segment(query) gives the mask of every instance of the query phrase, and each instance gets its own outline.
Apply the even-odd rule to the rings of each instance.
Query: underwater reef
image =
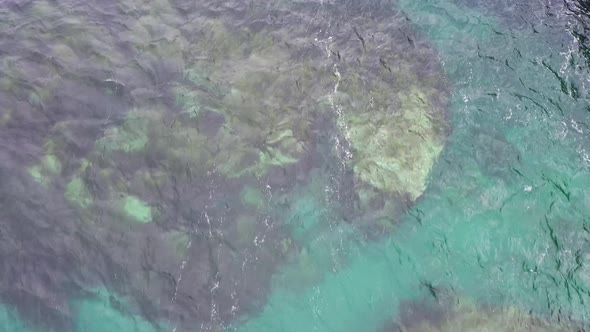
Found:
[[[0,155],[5,162],[0,169],[2,209],[0,227],[2,254],[0,297],[15,307],[24,318],[60,331],[74,330],[77,311],[74,299],[104,298],[102,287],[117,295],[121,311],[143,317],[157,327],[172,326],[180,331],[219,330],[242,315],[258,312],[264,304],[275,272],[282,263],[295,260],[306,266],[306,251],[282,218],[293,207],[294,196],[318,181],[331,189],[327,196],[335,212],[369,238],[394,231],[400,215],[419,199],[427,187],[430,171],[440,155],[450,131],[448,115],[449,93],[436,53],[387,2],[361,6],[352,1],[330,4],[307,2],[256,4],[244,1],[154,1],[87,2],[74,5],[64,1],[11,1],[0,12],[2,17],[0,79]],[[327,12],[328,22],[314,15],[318,12]],[[312,270],[309,283],[317,281]]]
[[[527,331],[582,331],[581,327],[571,323],[548,321],[542,317],[538,317],[514,307],[475,304],[470,298],[446,298],[435,301],[418,301],[406,302],[400,310],[400,321],[396,323],[388,323],[379,331],[384,332],[391,332],[438,331],[442,332],[459,331],[480,331],[484,332],[493,331],[510,331],[514,332]]]

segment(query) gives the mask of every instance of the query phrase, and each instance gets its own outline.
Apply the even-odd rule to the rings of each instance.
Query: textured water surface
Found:
[[[2,331],[469,331],[582,331],[590,328],[590,230],[589,49],[590,5],[582,1],[468,1],[464,0],[330,1],[186,1],[11,1],[0,1],[0,324]]]

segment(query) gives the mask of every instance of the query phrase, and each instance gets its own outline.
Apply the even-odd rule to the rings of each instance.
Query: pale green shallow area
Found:
[[[590,176],[581,133],[572,130],[576,110],[583,109],[584,102],[560,94],[560,83],[552,72],[541,66],[542,61],[554,68],[562,67],[569,59],[543,56],[551,39],[544,34],[536,35],[529,29],[506,31],[495,20],[445,1],[400,1],[401,9],[442,53],[445,70],[454,87],[452,108],[454,130],[451,141],[431,177],[431,183],[423,199],[390,239],[377,244],[348,248],[349,265],[337,273],[327,271],[324,279],[304,292],[276,287],[263,313],[244,322],[237,331],[376,331],[389,319],[396,319],[401,301],[423,299],[429,292],[422,282],[453,290],[457,295],[487,303],[512,306],[549,316],[555,314],[556,308],[581,321],[589,318],[585,303],[589,300],[590,278],[590,256],[571,253],[587,246]],[[557,109],[546,101],[552,97],[564,104],[561,108],[572,110],[562,117]],[[477,132],[492,133],[505,139],[504,144],[493,138],[481,139]],[[494,160],[505,157],[507,146],[513,147],[518,159]],[[540,91],[538,101],[521,97],[531,95],[528,87]],[[491,155],[485,163],[478,160],[477,150]],[[494,173],[494,165],[500,165],[507,171]],[[320,247],[313,255],[323,255]],[[524,59],[537,59],[537,63]]]
[[[0,307],[0,323],[2,326],[3,331],[10,332],[39,332],[39,330],[33,329],[20,319],[15,311],[4,305]]]
[[[151,222],[152,218],[151,209],[148,205],[137,198],[132,196],[129,196],[125,198],[124,204],[124,208],[127,214],[135,220],[139,222],[146,223]]]

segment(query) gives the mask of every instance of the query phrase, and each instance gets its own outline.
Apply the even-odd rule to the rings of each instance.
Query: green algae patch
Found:
[[[297,109],[296,105],[303,102],[304,93],[290,95],[284,92],[291,90],[286,86],[302,74],[298,72],[284,75],[272,74],[272,69],[275,64],[275,59],[264,58],[260,55],[244,61],[242,68],[255,68],[259,71],[245,72],[234,79],[231,91],[222,99],[223,111],[227,120],[227,128],[221,131],[221,143],[224,148],[217,157],[221,164],[220,171],[228,177],[238,177],[247,173],[260,177],[266,176],[271,168],[276,166],[283,167],[298,162],[305,153],[310,140],[306,133],[310,130],[312,117],[311,110],[306,111]],[[280,59],[280,52],[276,55]],[[260,69],[261,65],[265,70]]]
[[[116,127],[109,128],[105,133],[105,136],[98,141],[97,142],[99,149],[103,149],[107,151],[120,151],[128,153],[142,151],[146,146],[148,142],[148,137],[146,133],[147,129],[147,124],[145,119],[135,118],[127,120],[122,128]]]
[[[34,166],[30,168],[29,169],[29,173],[32,178],[37,182],[41,184],[46,185],[48,184],[48,180],[42,173],[41,167],[39,166]]]
[[[88,190],[84,182],[80,177],[76,176],[69,182],[66,188],[65,196],[66,200],[75,205],[81,208],[87,208],[91,206],[93,202],[92,195]]]
[[[184,87],[177,87],[173,89],[174,93],[175,93],[176,103],[189,117],[194,118],[198,116],[201,110],[201,96],[198,91],[194,91],[188,88]]]
[[[313,106],[314,99],[322,95],[320,86],[324,85],[332,79],[332,75],[311,59],[301,65],[281,67],[290,62],[291,55],[283,47],[276,43],[276,38],[282,38],[279,33],[259,32],[253,35],[246,31],[235,31],[230,34],[232,39],[246,39],[249,43],[225,44],[227,40],[216,40],[229,34],[224,27],[212,23],[210,36],[214,39],[211,43],[223,48],[232,46],[235,50],[225,51],[215,66],[219,66],[219,70],[211,73],[210,80],[224,84],[210,84],[209,95],[217,96],[214,105],[218,112],[224,116],[225,122],[218,134],[219,152],[215,157],[218,170],[226,177],[231,178],[252,175],[259,178],[265,178],[271,169],[278,167],[285,167],[299,162],[305,154],[309,152],[313,143],[312,130],[316,111]],[[192,80],[202,85],[198,79]]]
[[[100,289],[94,293],[94,298],[75,300],[72,307],[76,309],[75,332],[93,332],[116,331],[141,332],[154,332],[158,331],[152,324],[144,319],[139,315],[121,311],[127,306],[125,301],[110,293],[105,289]]]
[[[96,142],[96,154],[107,152],[107,156],[112,164],[119,164],[118,157],[121,153],[138,158],[157,155],[159,159],[171,166],[176,170],[184,169],[188,166],[202,170],[212,165],[212,157],[206,143],[206,137],[200,133],[198,129],[194,127],[196,120],[189,117],[187,123],[169,119],[163,110],[137,109],[129,113],[123,125],[119,127],[112,127],[106,130],[103,137]],[[98,158],[97,154],[93,157]]]
[[[57,174],[61,172],[62,168],[62,167],[61,163],[58,158],[53,155],[46,155],[43,160],[42,163],[42,167],[48,172],[52,174]]]
[[[13,111],[11,110],[4,110],[0,112],[0,125],[2,126],[6,126],[12,120],[13,116]]]
[[[61,163],[57,157],[53,155],[46,155],[42,160],[40,164],[33,166],[29,169],[29,173],[32,178],[37,182],[43,185],[48,185],[51,181],[52,177],[60,174],[62,169]]]
[[[150,109],[132,109],[126,116],[125,120],[121,126],[116,126],[108,128],[104,133],[103,137],[96,141],[96,150],[110,152],[140,153],[146,150],[150,141],[150,134],[152,134],[158,124],[162,119],[162,112]]]
[[[148,141],[147,136],[140,132],[132,132],[126,130],[122,130],[118,128],[113,128],[107,132],[105,138],[98,143],[107,150],[112,151],[123,151],[129,153],[143,150],[146,145]]]
[[[126,214],[128,216],[135,221],[142,223],[148,223],[152,221],[152,214],[151,207],[146,203],[138,198],[134,196],[128,195],[130,196],[125,197],[123,207]]]

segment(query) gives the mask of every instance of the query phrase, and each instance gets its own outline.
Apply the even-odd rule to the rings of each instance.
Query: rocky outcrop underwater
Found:
[[[22,317],[46,328],[62,331],[74,330],[82,307],[77,301],[102,299],[129,316],[145,318],[152,326],[188,330],[217,331],[243,315],[257,312],[264,305],[275,271],[286,262],[305,259],[304,233],[313,229],[299,228],[299,236],[284,218],[295,208],[295,198],[320,185],[331,214],[366,239],[379,238],[394,231],[402,213],[419,200],[428,184],[430,171],[444,148],[449,131],[449,91],[435,51],[411,27],[404,16],[394,11],[388,1],[362,5],[352,1],[255,3],[244,1],[126,1],[9,1],[1,11],[0,117],[1,199],[4,207],[0,213],[2,299],[14,306]]]

